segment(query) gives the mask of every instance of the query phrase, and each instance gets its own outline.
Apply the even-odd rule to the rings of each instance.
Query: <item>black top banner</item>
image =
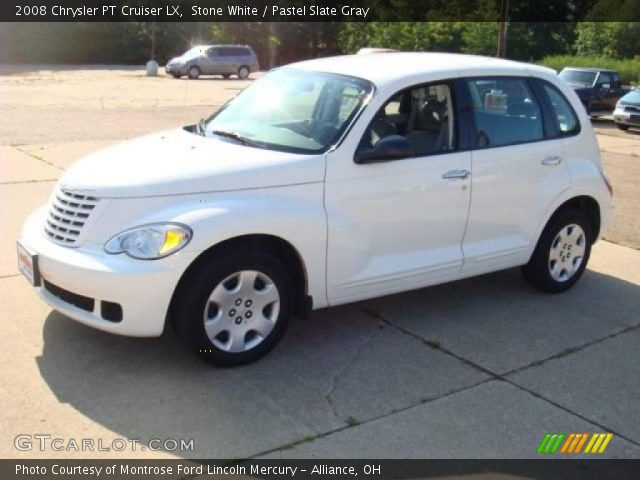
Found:
[[[640,21],[640,0],[305,0],[258,0],[254,1],[212,0],[3,0],[0,4],[0,22],[247,22],[414,22],[418,21],[473,22],[499,21],[501,9],[507,13],[506,21],[518,22]]]

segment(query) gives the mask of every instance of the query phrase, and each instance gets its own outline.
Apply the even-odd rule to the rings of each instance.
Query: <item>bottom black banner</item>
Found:
[[[356,478],[363,480],[441,478],[470,479],[581,479],[586,480],[611,478],[619,480],[640,479],[640,460],[423,460],[249,460],[245,461],[229,460],[0,460],[0,480],[53,479],[78,480],[101,479],[105,480],[186,479],[198,480],[220,478],[250,478],[306,480],[313,479],[343,479]]]

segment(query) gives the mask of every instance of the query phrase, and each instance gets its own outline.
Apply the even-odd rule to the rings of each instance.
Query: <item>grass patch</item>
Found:
[[[357,419],[352,416],[350,416],[344,421],[351,427],[359,425],[360,423]]]
[[[440,342],[436,340],[432,340],[427,338],[424,338],[423,341],[425,344],[435,349],[439,349],[441,347],[441,343]]]

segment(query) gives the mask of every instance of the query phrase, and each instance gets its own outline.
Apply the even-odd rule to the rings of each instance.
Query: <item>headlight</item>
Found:
[[[104,248],[107,253],[114,254],[125,253],[134,258],[147,260],[163,258],[176,252],[186,246],[192,236],[192,232],[190,228],[185,225],[174,223],[168,223],[164,224],[153,224],[142,226],[127,230],[113,237],[106,243]]]

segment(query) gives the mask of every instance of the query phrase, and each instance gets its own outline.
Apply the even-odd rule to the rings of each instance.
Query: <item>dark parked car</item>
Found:
[[[622,130],[626,130],[631,127],[635,127],[640,128],[640,88],[637,88],[622,97],[617,104],[614,113],[614,120],[617,126]]]
[[[592,68],[579,68],[567,67],[560,72],[559,76],[573,88],[585,107],[590,116],[595,117],[612,114],[619,99],[630,91],[622,87],[620,75],[616,71],[604,69]]]

